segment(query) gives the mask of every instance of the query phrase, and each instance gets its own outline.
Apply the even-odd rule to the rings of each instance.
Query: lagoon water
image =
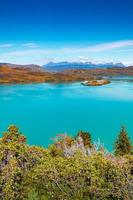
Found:
[[[58,133],[67,133],[70,135],[75,135],[80,130],[89,131],[92,135],[94,141],[100,140],[109,150],[113,150],[113,144],[116,137],[119,132],[121,125],[125,125],[131,138],[133,139],[133,82],[129,82],[125,80],[114,80],[111,84],[98,87],[90,87],[84,86],[79,83],[65,84],[48,84],[44,83],[40,84],[20,85],[0,86],[0,131],[6,130],[7,126],[10,124],[14,124],[18,126],[23,133],[27,136],[29,144],[44,146],[48,146],[49,143],[52,143],[52,138]]]

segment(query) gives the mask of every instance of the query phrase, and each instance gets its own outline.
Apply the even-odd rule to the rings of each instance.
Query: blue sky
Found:
[[[0,0],[0,24],[1,28],[0,37],[0,62],[9,62],[21,64],[27,64],[31,63],[40,64],[44,64],[50,61],[74,60],[85,59],[96,62],[109,62],[111,61],[116,62],[133,63],[133,0]]]

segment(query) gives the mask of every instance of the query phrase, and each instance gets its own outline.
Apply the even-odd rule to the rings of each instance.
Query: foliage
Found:
[[[54,199],[63,200],[71,199],[78,200],[87,199],[87,200],[91,199],[96,200],[96,199],[101,200],[105,199],[116,200],[116,199],[131,200],[133,196],[132,190],[133,188],[133,182],[132,184],[133,178],[131,172],[131,166],[126,158],[123,158],[122,161],[118,160],[114,157],[104,157],[102,154],[98,153],[89,157],[78,153],[78,154],[70,158],[56,157],[48,159],[44,159],[41,164],[37,166],[37,168],[32,171],[29,178],[30,184],[36,191],[39,196],[47,196],[50,200]]]
[[[126,154],[130,154],[132,149],[131,142],[127,134],[125,127],[122,126],[121,128],[120,135],[119,133],[118,138],[115,144],[115,155],[119,155],[122,156]]]
[[[80,131],[77,136],[81,137],[83,140],[84,146],[87,147],[92,148],[93,145],[92,144],[91,134],[88,132],[86,132]]]
[[[39,163],[40,157],[45,155],[44,154],[44,150],[37,147],[30,147],[26,144],[26,140],[25,136],[20,133],[18,129],[18,128],[13,125],[8,128],[8,131],[3,133],[3,136],[0,141],[0,199],[5,200],[19,200],[24,199],[26,198],[26,194],[24,189],[25,187],[25,179],[29,170]]]
[[[11,125],[0,140],[0,199],[3,200],[72,200],[133,200],[133,156],[128,152],[124,155],[116,156],[110,153],[108,153],[102,148],[94,144],[92,145],[91,137],[88,133],[84,132],[76,138],[74,139],[66,135],[58,135],[55,142],[47,149],[35,146],[31,146],[27,145],[25,136],[19,132],[19,130],[16,126]]]

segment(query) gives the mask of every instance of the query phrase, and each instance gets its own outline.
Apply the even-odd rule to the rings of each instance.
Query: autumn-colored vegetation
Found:
[[[101,144],[92,141],[90,133],[81,131],[73,138],[66,135],[57,135],[53,144],[48,147],[47,149],[35,146],[29,146],[26,142],[26,137],[20,133],[18,128],[12,124],[0,139],[0,199],[3,200],[77,200],[133,200],[133,162],[132,145],[125,128],[122,128],[115,143],[114,153],[107,152]]]
[[[103,79],[99,80],[91,80],[83,82],[82,84],[86,86],[100,86],[110,84],[108,83],[112,82],[106,79]]]
[[[14,83],[12,84],[19,83],[30,83],[49,82],[53,83],[68,82],[83,81],[87,80],[90,81],[94,80],[94,81],[101,79],[102,76],[113,76],[124,75],[133,76],[133,67],[119,68],[101,69],[97,69],[79,70],[81,69],[68,70],[56,73],[53,73],[45,71],[40,67],[38,66],[22,66],[19,67],[18,65],[12,66],[8,65],[4,64],[6,65],[0,65],[0,84],[7,84]]]
[[[80,75],[82,78],[83,76],[87,78],[88,74],[90,76],[133,76],[133,66],[128,66],[130,67],[120,68],[122,67],[118,68],[120,67],[105,68],[89,69],[74,69],[66,70],[65,73],[67,74],[69,74],[74,75],[72,74]]]
[[[86,79],[82,77],[82,79],[79,75],[73,74],[74,75],[67,74],[69,75],[62,73],[53,73],[47,72],[43,70],[39,70],[41,69],[39,68],[35,70],[32,69],[27,67],[17,67],[13,68],[6,66],[0,66],[0,84],[7,84],[14,83],[12,84],[21,83],[33,83],[48,82],[55,83],[64,82],[68,82],[81,81]],[[93,77],[88,76],[89,79]]]
[[[24,83],[41,82],[45,82],[49,80],[51,80],[51,74],[47,73],[48,72],[38,71],[32,71],[31,69],[27,68],[21,68],[23,67],[17,68],[12,68],[5,66],[1,67],[0,68],[0,83],[6,83],[4,84],[13,83]]]

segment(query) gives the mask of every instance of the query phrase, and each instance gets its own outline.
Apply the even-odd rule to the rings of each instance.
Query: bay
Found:
[[[69,135],[75,135],[79,130],[88,131],[91,133],[94,141],[100,140],[108,150],[112,150],[113,148],[114,142],[119,132],[121,125],[126,126],[130,137],[133,139],[133,81],[124,81],[127,79],[120,79],[118,80],[114,79],[111,84],[97,87],[89,87],[81,85],[81,83],[61,84],[48,84],[48,83],[20,85],[0,85],[0,132],[1,132],[7,129],[8,125],[13,124],[17,125],[20,129],[27,137],[29,144],[43,146],[47,147],[51,142],[55,135],[61,133],[66,133]]]

